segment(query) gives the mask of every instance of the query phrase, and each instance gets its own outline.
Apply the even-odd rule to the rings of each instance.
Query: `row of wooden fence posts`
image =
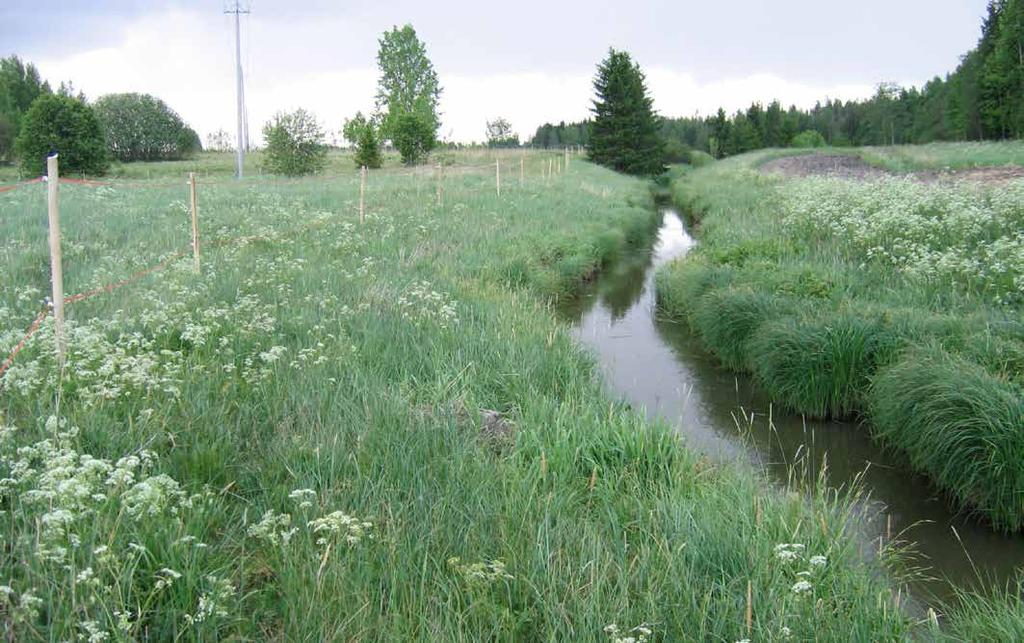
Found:
[[[66,341],[64,325],[64,301],[59,202],[59,186],[60,180],[58,154],[47,158],[49,247],[50,251],[52,295],[57,362],[60,369],[64,366],[66,354]],[[200,244],[197,189],[195,171],[188,174],[188,183],[194,269],[197,274],[201,273]],[[359,207],[360,224],[365,223],[365,195],[367,167],[363,165],[360,169]],[[444,166],[438,162],[436,174],[437,178],[436,199],[438,207],[443,204]],[[495,159],[495,186],[497,197],[501,195],[501,175],[500,160]],[[520,156],[520,186],[525,185],[525,159]],[[550,178],[554,170],[554,158],[548,158],[547,178]],[[569,148],[564,149],[564,168],[569,167]]]
[[[46,176],[47,186],[48,232],[51,270],[51,303],[54,319],[55,351],[59,370],[63,370],[65,364],[67,347],[64,309],[65,299],[63,281],[61,232],[60,225],[59,187],[60,183],[59,155],[54,155],[47,158]],[[194,172],[190,172],[188,183],[191,220],[194,269],[197,274],[201,272],[196,181]]]
[[[548,179],[555,174],[560,174],[569,168],[570,160],[570,148],[566,147],[564,150],[564,160],[561,164],[553,157],[548,157],[547,170],[546,175],[542,165],[542,176]],[[501,177],[500,160],[495,158],[495,183],[496,193],[500,198],[501,190]],[[525,186],[525,159],[520,156],[519,169],[520,187]],[[440,197],[437,202],[440,206]]]

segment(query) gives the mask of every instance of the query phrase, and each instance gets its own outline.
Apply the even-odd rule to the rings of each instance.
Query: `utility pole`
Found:
[[[226,9],[224,13],[233,13],[235,17],[236,63],[237,131],[236,178],[240,180],[243,176],[244,157],[246,141],[245,128],[244,89],[241,55],[240,34],[240,15],[249,13],[248,9],[242,9],[241,0],[235,0],[233,8]]]

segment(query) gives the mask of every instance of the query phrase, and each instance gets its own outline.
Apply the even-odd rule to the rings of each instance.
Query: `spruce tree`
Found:
[[[653,110],[653,102],[647,92],[643,73],[627,52],[610,49],[608,57],[599,64],[594,86],[597,95],[592,110],[595,115],[591,130],[588,152],[593,161],[624,173],[640,175],[660,174],[664,169],[664,151],[663,142],[658,132],[658,122]]]
[[[380,143],[377,134],[376,127],[371,121],[363,125],[357,139],[357,148],[354,159],[357,168],[364,167],[371,169],[377,169],[382,167],[383,161],[380,148]]]

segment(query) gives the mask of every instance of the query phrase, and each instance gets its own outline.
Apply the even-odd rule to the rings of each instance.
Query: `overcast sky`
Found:
[[[544,121],[577,120],[588,116],[594,67],[610,46],[629,51],[645,70],[657,110],[665,116],[708,114],[721,105],[732,111],[755,100],[810,106],[818,99],[864,97],[882,80],[917,85],[955,68],[960,56],[976,44],[987,0],[715,0],[633,1],[520,0],[515,2],[400,0],[253,0],[242,3],[252,11],[242,19],[243,55],[250,129],[255,139],[261,126],[275,111],[305,107],[315,112],[327,129],[337,132],[346,116],[372,109],[376,78],[375,56],[380,32],[410,22],[424,41],[442,83],[442,137],[462,141],[483,140],[486,120],[503,115],[525,137]],[[136,91],[159,95],[204,137],[217,128],[235,131],[233,19],[223,14],[224,0],[68,0],[42,5],[36,0],[0,0],[0,56],[14,53],[35,64],[54,86],[67,79],[91,99],[110,92]]]

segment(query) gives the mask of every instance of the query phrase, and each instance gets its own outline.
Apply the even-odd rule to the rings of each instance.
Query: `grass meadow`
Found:
[[[862,182],[823,178],[787,179],[759,174],[755,167],[772,152],[737,157],[685,175],[675,182],[675,198],[698,220],[702,246],[687,259],[666,269],[659,277],[659,298],[664,309],[687,320],[707,345],[729,368],[752,373],[772,397],[793,411],[819,417],[865,417],[874,434],[950,494],[956,502],[1005,530],[1019,530],[1024,524],[1024,471],[1019,464],[1024,453],[1024,370],[1024,326],[1020,315],[1024,297],[1024,182],[980,186],[963,183],[922,184],[905,177]],[[960,156],[1002,155],[1006,145],[982,153],[973,145]]]
[[[162,182],[179,180],[190,172],[195,172],[200,180],[222,180],[233,179],[236,169],[236,158],[234,152],[203,151],[190,158],[176,161],[140,162],[126,163],[114,160],[105,176],[98,180],[122,180]],[[519,150],[491,150],[483,148],[435,151],[431,156],[431,164],[441,164],[447,166],[479,165],[485,163],[493,163],[496,155],[508,160],[510,171],[518,172]],[[320,177],[331,177],[350,174],[354,167],[354,155],[351,150],[332,148],[328,151],[326,164]],[[248,181],[274,180],[282,177],[264,176],[262,150],[252,150],[245,155],[244,176]],[[0,164],[0,186],[34,178],[22,176],[17,164]],[[541,151],[532,152],[536,171],[546,170],[547,158],[562,160],[563,156],[561,150],[549,152]],[[393,150],[381,150],[385,170],[396,171],[403,169],[399,153]],[[72,175],[76,178],[97,178],[92,177]]]
[[[65,287],[69,295],[113,283],[166,259],[169,266],[115,290],[68,306],[68,364],[58,371],[49,318],[0,379],[0,492],[2,499],[0,591],[5,632],[15,640],[565,640],[897,640],[938,631],[907,616],[899,588],[881,571],[900,556],[894,547],[867,561],[854,534],[856,500],[812,486],[779,493],[749,467],[717,467],[683,449],[666,426],[648,425],[638,413],[608,399],[592,362],[548,309],[630,245],[648,242],[657,222],[647,184],[574,160],[566,172],[544,179],[547,156],[526,156],[523,184],[513,157],[499,198],[494,192],[492,159],[459,155],[446,173],[441,205],[430,167],[370,172],[364,224],[357,218],[358,178],[354,171],[303,180],[199,181],[202,274],[194,274],[188,253],[189,219],[180,167],[160,170],[161,181],[61,186]],[[0,195],[0,355],[14,349],[48,294],[45,190],[36,183]]]

